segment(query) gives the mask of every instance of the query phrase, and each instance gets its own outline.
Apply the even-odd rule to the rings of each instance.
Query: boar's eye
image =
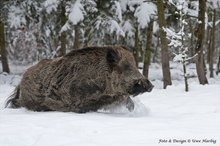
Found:
[[[126,70],[124,71],[129,70],[130,70],[130,65],[128,63],[124,63],[126,64],[123,64],[122,68],[124,69],[122,70]]]
[[[108,49],[106,58],[108,63],[109,63],[109,64],[111,68],[117,65],[120,59],[120,58],[118,54],[115,50],[111,49]]]

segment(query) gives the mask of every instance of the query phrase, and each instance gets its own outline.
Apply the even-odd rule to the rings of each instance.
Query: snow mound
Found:
[[[129,111],[125,105],[111,105],[107,106],[104,108],[98,110],[98,113],[110,114],[118,116],[133,117],[138,117],[147,116],[149,113],[149,109],[141,102],[139,98],[135,98],[133,99],[132,99],[134,103],[134,109],[133,111]]]

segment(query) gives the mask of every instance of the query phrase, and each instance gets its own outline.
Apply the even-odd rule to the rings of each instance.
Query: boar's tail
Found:
[[[20,86],[18,85],[15,89],[12,95],[8,97],[7,102],[6,100],[5,108],[9,107],[12,108],[16,108],[20,107],[19,103],[17,101],[19,97],[20,93]]]

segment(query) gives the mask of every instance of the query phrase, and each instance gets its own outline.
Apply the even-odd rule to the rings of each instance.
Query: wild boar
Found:
[[[145,78],[138,70],[133,56],[129,49],[123,46],[106,46],[104,47],[89,47],[72,51],[65,55],[65,56],[53,59],[44,59],[37,64],[31,67],[23,74],[23,78],[13,94],[9,99],[6,106],[8,105],[13,108],[24,107],[30,110],[37,111],[55,111],[72,112],[83,113],[91,111],[96,111],[106,105],[115,104],[125,104],[128,109],[131,110],[135,107],[130,97],[131,95],[135,96],[141,93],[152,91],[153,86],[150,81]]]

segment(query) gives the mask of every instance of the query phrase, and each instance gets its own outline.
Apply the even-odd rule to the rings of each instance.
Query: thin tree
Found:
[[[173,47],[178,49],[177,53],[173,53],[175,56],[173,60],[179,62],[180,62],[183,67],[183,74],[185,85],[185,91],[188,92],[189,90],[188,80],[188,76],[186,68],[187,61],[193,58],[194,57],[188,57],[188,48],[184,43],[189,37],[190,36],[185,33],[185,26],[188,25],[185,18],[187,13],[188,7],[188,2],[184,0],[179,0],[179,1],[174,4],[175,3],[171,3],[177,8],[177,12],[176,10],[175,14],[178,14],[179,18],[178,20],[179,25],[179,29],[178,31],[174,31],[168,28],[164,28],[164,29],[167,33],[167,36],[170,40],[169,46]]]
[[[157,0],[157,8],[158,16],[159,30],[161,46],[162,65],[163,78],[164,88],[164,90],[167,86],[172,84],[171,79],[170,70],[169,59],[168,50],[168,46],[166,37],[166,33],[163,29],[165,26],[166,28],[166,23],[164,13],[164,5],[162,0]]]
[[[195,50],[198,55],[197,55],[195,59],[196,59],[196,69],[199,81],[199,83],[205,85],[203,84],[208,84],[208,81],[206,77],[205,69],[204,56],[203,52],[204,50],[203,46],[205,33],[205,16],[206,4],[206,0],[199,0],[199,6],[198,21],[197,36],[197,41]]]
[[[3,14],[0,10],[0,56],[2,64],[2,68],[3,72],[11,73],[10,72],[7,56],[6,46],[5,31],[5,27],[3,19]],[[2,3],[0,1],[0,7]]]
[[[215,34],[216,28],[215,30],[216,26],[215,28],[216,23],[215,25],[216,21],[216,11],[214,8],[212,11],[212,26],[210,35],[209,46],[209,51],[208,49],[209,53],[209,65],[210,77],[214,77],[214,72],[213,74],[214,70],[213,68],[214,60],[213,62],[214,57],[215,47]]]
[[[138,67],[139,59],[140,52],[139,41],[139,30],[137,25],[135,28],[135,40],[134,51],[134,55],[136,63],[137,68]]]
[[[217,63],[216,74],[217,76],[219,72],[220,74],[220,52],[219,54]]]
[[[185,85],[185,91],[187,92],[189,91],[188,78],[187,71],[186,71],[187,55],[188,48],[184,46],[185,33],[184,32],[185,25],[188,23],[185,22],[184,15],[184,1],[182,1],[182,5],[180,2],[180,6],[182,7],[179,11],[180,19],[179,17],[180,25],[180,32],[177,34],[180,34],[181,44],[182,44],[179,49],[179,53],[181,54],[181,62],[183,66],[184,79]]]
[[[80,35],[80,25],[78,24],[74,26],[74,42],[73,49],[79,49],[80,45],[79,39]]]
[[[59,56],[62,56],[66,54],[67,37],[66,31],[62,31],[60,35],[60,43]],[[66,13],[65,15],[66,11],[65,4],[62,0],[60,4],[61,9],[60,7],[61,10],[60,15],[58,19],[60,19],[60,25],[61,27],[64,26],[67,20]]]
[[[148,26],[147,31],[147,37],[146,46],[144,59],[143,74],[147,79],[148,77],[149,72],[149,68],[151,57],[151,52],[152,42],[153,26],[153,19],[151,19]]]
[[[189,48],[190,54],[192,57],[195,53],[195,49],[194,44],[195,41],[194,40],[194,32],[193,28],[194,30],[193,26],[192,22],[193,24],[192,19],[193,18],[189,18],[188,22],[189,26],[189,30],[191,33],[190,40],[190,44]],[[193,62],[193,59],[191,59],[190,62]]]

